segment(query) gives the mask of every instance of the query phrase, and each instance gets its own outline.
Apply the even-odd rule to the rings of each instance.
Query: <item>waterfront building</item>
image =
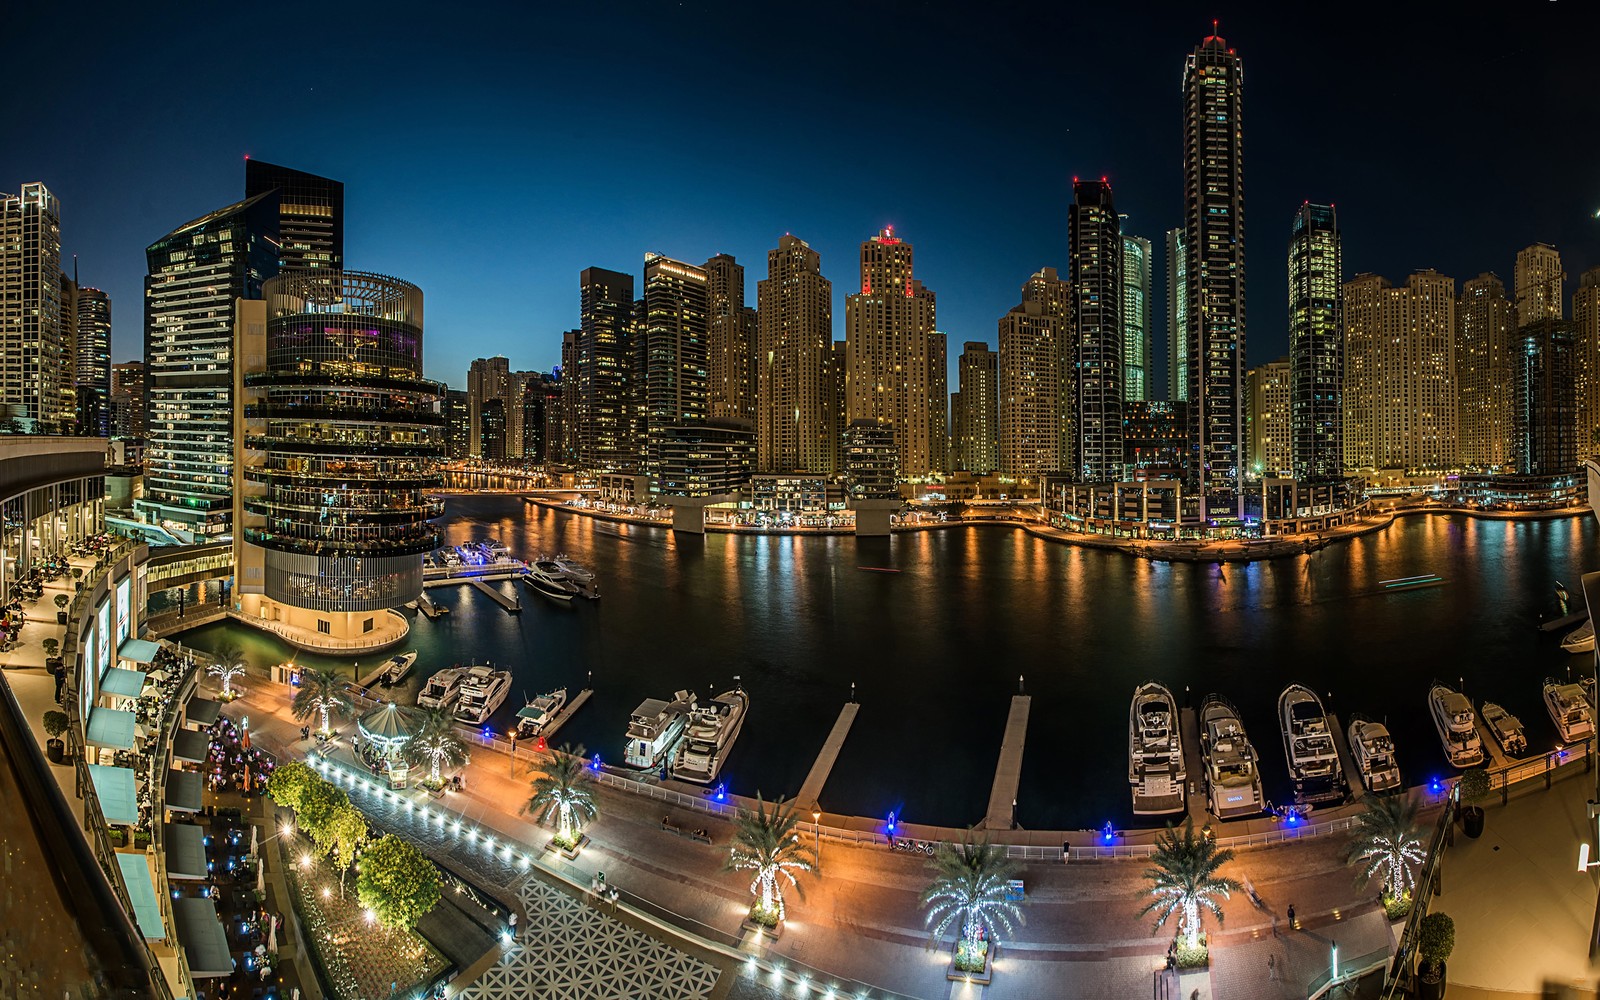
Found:
[[[326,268],[339,270],[343,265],[344,184],[339,181],[247,157],[245,161],[245,199],[276,191],[278,203],[278,229],[280,244],[279,270]]]
[[[983,342],[965,342],[958,363],[958,391],[951,395],[952,404],[953,440],[951,470],[987,475],[999,469],[998,406],[998,353]]]
[[[1071,470],[1085,481],[1113,480],[1120,476],[1124,362],[1123,345],[1123,242],[1109,184],[1104,180],[1074,181],[1074,199],[1069,212],[1070,262],[1069,279],[1073,294],[1071,347],[1073,380],[1067,388],[1072,400],[1070,431]]]
[[[747,421],[718,420],[694,424],[662,428],[658,437],[659,457],[658,471],[652,474],[652,491],[667,497],[709,499],[721,503],[732,502],[750,483],[756,441]]]
[[[843,492],[825,477],[814,475],[757,473],[751,477],[749,488],[749,506],[753,510],[770,514],[785,520],[833,513],[844,509]]]
[[[1571,476],[1578,467],[1580,455],[1576,434],[1575,348],[1571,326],[1564,320],[1547,315],[1518,329],[1513,353],[1514,453],[1517,473],[1526,476]]]
[[[1288,260],[1288,296],[1290,331],[1290,394],[1289,403],[1291,466],[1293,478],[1305,481],[1341,477],[1343,460],[1341,440],[1344,336],[1342,312],[1342,241],[1334,206],[1306,202],[1299,208],[1292,223]],[[1259,463],[1262,452],[1253,449],[1251,463]]]
[[[448,389],[443,404],[446,427],[446,457],[452,460],[464,459],[471,454],[471,403],[469,393],[464,390]]]
[[[114,438],[145,438],[145,400],[146,378],[144,361],[134,360],[113,365],[111,373],[111,433]]]
[[[146,250],[148,272],[145,281],[145,354],[148,402],[145,495],[135,506],[142,517],[181,542],[214,539],[228,531],[233,509],[234,305],[236,299],[260,299],[263,282],[278,273],[278,194],[271,190],[201,216],[156,240]]]
[[[1249,442],[1247,476],[1258,479],[1264,477],[1289,478],[1292,461],[1292,406],[1294,375],[1290,359],[1284,358],[1251,369],[1247,374],[1247,438]]]
[[[997,436],[999,473],[1008,477],[1025,478],[1070,467],[1067,426],[1063,424],[1064,399],[1071,399],[1064,376],[1072,370],[1062,357],[1071,353],[1069,322],[1071,287],[1053,268],[1044,268],[1029,279],[1022,288],[1022,301],[999,320],[997,364]]]
[[[1188,56],[1182,78],[1185,119],[1185,256],[1187,328],[1187,395],[1191,437],[1190,488],[1199,498],[1201,520],[1239,517],[1243,513],[1238,488],[1244,438],[1244,377],[1246,361],[1245,244],[1242,169],[1242,61],[1215,32]]]
[[[575,407],[570,414],[576,464],[591,471],[632,470],[638,466],[633,390],[635,357],[634,343],[635,309],[633,276],[593,266],[580,272],[581,321],[571,359],[563,358],[564,368],[572,378]]]
[[[1176,403],[1188,400],[1188,314],[1187,299],[1188,285],[1184,229],[1177,228],[1166,231],[1166,278],[1168,357],[1168,398]]]
[[[422,593],[422,557],[442,542],[433,520],[443,509],[426,495],[441,483],[435,465],[443,455],[445,427],[436,407],[446,388],[423,377],[423,295],[414,284],[380,274],[320,269],[283,273],[264,284],[264,300],[238,302],[238,356],[245,367],[236,383],[244,397],[235,434],[236,464],[246,472],[234,511],[242,526],[234,541],[238,608],[248,620],[299,647],[317,649],[377,649],[403,639],[410,626],[397,609]],[[487,399],[489,413],[502,401]]]
[[[1503,471],[1512,467],[1514,426],[1513,361],[1514,308],[1499,277],[1491,273],[1483,273],[1463,283],[1458,307],[1455,357],[1458,392],[1460,459],[1463,468],[1491,473]]]
[[[1188,456],[1186,403],[1172,401],[1148,400],[1144,401],[1128,401],[1124,408],[1123,421],[1124,464],[1132,480],[1166,479],[1182,482],[1186,462]]]
[[[1572,325],[1574,345],[1575,415],[1575,443],[1581,458],[1600,453],[1600,266],[1586,270],[1582,275],[1572,300]]]
[[[0,425],[14,433],[71,434],[77,422],[73,394],[74,359],[71,354],[70,329],[74,314],[63,315],[59,200],[42,182],[25,183],[18,194],[0,196]]]
[[[1409,275],[1405,287],[1395,288],[1383,277],[1364,273],[1344,285],[1345,350],[1344,419],[1344,465],[1347,470],[1443,471],[1459,467],[1459,454],[1454,350],[1456,302],[1454,280],[1430,269]]]
[[[108,437],[110,432],[111,364],[110,359],[111,320],[111,300],[106,292],[97,288],[78,285],[74,280],[74,327],[73,331],[74,377],[78,433],[87,436]]]
[[[523,458],[534,463],[552,463],[560,461],[563,417],[561,405],[563,388],[559,382],[559,370],[553,374],[535,372],[523,373],[521,402],[523,434]]]
[[[756,383],[755,387],[756,469],[768,473],[806,471],[832,475],[837,470],[840,430],[839,388],[843,372],[836,370],[843,353],[836,355],[832,334],[832,286],[820,271],[820,255],[801,239],[786,233],[768,254],[768,277],[757,283]]]
[[[661,470],[669,429],[706,422],[708,415],[707,334],[709,279],[704,269],[654,253],[646,253],[644,277],[644,321],[639,330],[639,354],[644,359],[643,406],[646,470],[653,475]]]
[[[560,451],[558,461],[567,466],[575,463],[577,452],[577,416],[579,408],[578,384],[576,379],[579,342],[582,335],[581,329],[563,332],[561,348],[561,406],[563,417],[562,422]]]
[[[898,449],[893,428],[873,420],[852,421],[843,434],[843,466],[848,493],[852,500],[888,500],[899,498],[897,483],[901,475],[898,465]]]
[[[1153,279],[1150,241],[1142,237],[1123,234],[1121,272],[1122,292],[1121,313],[1122,317],[1123,397],[1125,401],[1150,399],[1154,362],[1152,343],[1152,327]]]
[[[496,395],[482,400],[479,408],[480,450],[477,456],[488,462],[504,462],[508,456],[508,418],[504,400]]]
[[[943,414],[947,406],[947,376],[933,369],[943,361],[943,336],[935,332],[935,295],[913,276],[913,245],[893,235],[892,228],[887,228],[861,244],[860,265],[861,291],[846,298],[847,386],[847,417],[852,425],[866,419],[890,429],[898,455],[898,475],[917,480],[942,471],[948,452]]]
[[[745,305],[745,270],[730,254],[718,254],[702,265],[707,277],[708,316],[707,321],[708,416],[713,419],[754,420],[756,407],[756,311]]]
[[[1516,324],[1517,328],[1546,319],[1564,319],[1563,284],[1564,274],[1559,253],[1554,247],[1541,243],[1536,243],[1518,252],[1515,263],[1514,286],[1516,301]]]
[[[846,340],[838,339],[833,341],[831,354],[834,398],[834,414],[838,422],[838,432],[833,435],[833,467],[836,473],[844,471],[843,444],[844,430],[847,425],[848,393],[848,344]]]
[[[496,459],[504,459],[510,455],[509,414],[517,397],[508,359],[502,355],[489,358],[476,359],[470,363],[467,375],[467,388],[470,410],[470,431],[469,454],[474,457],[489,457],[484,424],[486,407],[491,399],[500,401],[497,412],[498,428]]]

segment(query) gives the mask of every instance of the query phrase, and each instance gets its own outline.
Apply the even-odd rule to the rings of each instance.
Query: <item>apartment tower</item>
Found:
[[[745,270],[731,255],[719,254],[706,262],[703,268],[707,276],[708,300],[707,342],[709,393],[709,417],[718,420],[754,421],[756,405],[756,310],[745,305]]]
[[[1072,336],[1072,381],[1071,469],[1074,476],[1089,483],[1120,479],[1123,461],[1122,414],[1124,363],[1123,308],[1123,242],[1109,184],[1103,178],[1097,181],[1074,180],[1074,201],[1069,212],[1070,280],[1073,297]]]
[[[1464,468],[1491,473],[1508,470],[1514,463],[1513,340],[1515,327],[1514,308],[1499,277],[1489,272],[1463,282],[1458,304],[1455,362],[1459,402],[1458,409],[1460,460]]]
[[[1405,287],[1395,288],[1383,277],[1364,273],[1344,285],[1345,348],[1346,360],[1344,395],[1344,466],[1352,470],[1396,469],[1413,472],[1438,472],[1459,466],[1457,407],[1454,354],[1457,303],[1453,280],[1430,269],[1409,275]]]
[[[1339,477],[1342,472],[1342,393],[1344,336],[1342,313],[1342,243],[1334,206],[1306,202],[1296,213],[1292,224],[1288,260],[1288,294],[1290,337],[1289,443],[1293,478],[1306,481]],[[1252,464],[1259,464],[1259,453],[1252,445]],[[1260,438],[1253,430],[1252,442]]]
[[[768,254],[768,278],[757,282],[757,314],[755,402],[756,470],[763,473],[810,472],[828,474],[836,473],[841,429],[832,334],[832,284],[820,273],[820,255],[801,239],[786,233]]]

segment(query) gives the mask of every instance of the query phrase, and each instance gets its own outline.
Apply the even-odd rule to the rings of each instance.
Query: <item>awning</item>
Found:
[[[210,978],[232,975],[234,968],[224,929],[218,917],[214,901],[205,897],[181,897],[172,901],[174,916],[180,943],[191,975],[196,978]]]
[[[107,822],[116,825],[136,825],[139,818],[138,814],[135,772],[130,768],[91,764],[87,766],[100,806],[102,814]]]
[[[134,744],[135,712],[96,707],[91,710],[85,737],[88,744],[108,748],[130,750]]]
[[[174,879],[204,879],[208,873],[204,841],[204,828],[196,824],[186,823],[169,823],[165,825],[164,842],[168,877]]]
[[[108,670],[100,686],[100,693],[132,698],[137,698],[142,694],[146,676],[145,672],[120,668],[113,668]]]
[[[196,730],[182,729],[175,732],[173,739],[173,754],[175,759],[195,763],[204,763],[208,755],[210,744],[210,736],[206,733]]]
[[[186,723],[202,727],[210,726],[216,722],[220,715],[222,705],[218,702],[204,698],[194,697],[188,703],[186,709]]]
[[[115,857],[132,905],[134,918],[145,940],[164,940],[167,936],[163,923],[150,869],[144,853],[116,853]]]
[[[158,643],[146,640],[134,638],[127,638],[119,647],[118,656],[122,659],[138,663],[152,663],[160,647]]]
[[[197,772],[174,770],[169,770],[167,776],[165,805],[169,810],[196,812],[200,811],[202,803],[202,775]]]

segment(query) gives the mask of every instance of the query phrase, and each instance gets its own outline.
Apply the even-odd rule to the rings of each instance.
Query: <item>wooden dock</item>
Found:
[[[811,767],[798,795],[795,799],[796,807],[803,811],[816,808],[822,789],[835,763],[858,712],[859,703],[852,701],[844,705],[818,756]]]
[[[1031,700],[1031,695],[1013,695],[994,778],[988,808],[983,825],[984,829],[1009,830],[1014,827],[1015,807]]]
[[[1353,799],[1358,799],[1364,796],[1367,790],[1363,782],[1349,746],[1346,731],[1335,713],[1330,712],[1327,716],[1328,723],[1340,763],[1349,796]]]
[[[1186,776],[1187,814],[1197,828],[1209,823],[1208,802],[1205,792],[1205,774],[1200,744],[1196,709],[1186,707],[1180,710],[1180,728]]]
[[[436,618],[448,613],[448,608],[435,603],[424,589],[419,595],[417,601],[418,609],[430,619]]]
[[[588,700],[593,693],[593,689],[587,688],[578,693],[564,708],[540,736],[545,739],[547,746],[551,745],[551,740],[564,723]]]
[[[1485,766],[1492,768],[1502,768],[1514,763],[1513,759],[1507,757],[1480,716],[1479,711],[1475,708],[1473,715],[1475,727],[1485,753]]]
[[[376,683],[386,671],[388,664],[388,659],[382,659],[378,666],[357,680],[357,684],[361,688],[369,691],[373,689]]]
[[[473,579],[468,582],[477,589],[492,598],[510,613],[519,613],[522,609],[520,602],[520,597],[509,597],[502,592],[479,579]]]

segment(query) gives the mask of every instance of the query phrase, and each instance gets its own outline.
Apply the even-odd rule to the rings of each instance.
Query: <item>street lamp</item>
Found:
[[[816,868],[820,873],[821,865],[820,836],[820,808],[814,807],[813,812],[814,826],[814,830],[816,838],[816,855],[817,861]]]

